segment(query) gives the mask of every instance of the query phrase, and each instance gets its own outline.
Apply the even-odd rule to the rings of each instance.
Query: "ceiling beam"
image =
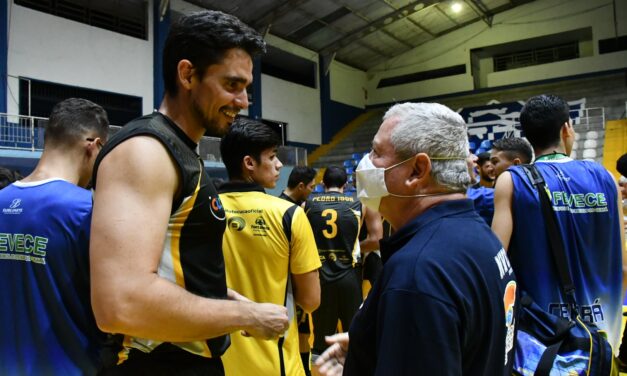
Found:
[[[490,27],[492,27],[492,24],[494,15],[481,0],[464,0],[465,3],[470,6],[471,9]],[[507,3],[510,4],[512,3]]]
[[[445,12],[440,8],[439,4],[436,4],[435,7],[440,14],[441,14],[451,22],[456,25],[460,24],[459,23],[451,17]]]
[[[388,25],[400,19],[403,19],[416,12],[415,7],[421,4],[426,5],[437,2],[433,0],[426,0],[422,1],[415,1],[371,22],[371,23],[361,27],[349,33],[345,36],[334,42],[322,48],[321,53],[332,53],[374,32],[379,30]],[[385,22],[390,19],[392,21]]]
[[[283,16],[292,11],[297,7],[307,2],[309,0],[286,0],[281,4],[275,7],[271,10],[267,12],[259,17],[255,17],[255,21],[248,23],[251,27],[259,31],[263,29],[267,28],[277,19]]]
[[[417,47],[399,38],[392,33],[384,29],[379,30],[389,37],[393,39],[399,43],[404,45],[406,48],[411,49]],[[359,12],[354,10],[347,6],[345,7],[348,9],[355,15],[370,24],[371,20]]]
[[[420,24],[420,23],[409,17],[407,17],[406,20],[415,26],[423,32],[428,34],[432,37],[435,37],[435,34]],[[396,6],[390,3],[389,0],[379,0],[389,6],[391,8],[395,10],[397,9]]]

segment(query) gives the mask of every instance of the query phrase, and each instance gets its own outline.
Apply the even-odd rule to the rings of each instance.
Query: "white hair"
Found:
[[[425,153],[431,157],[432,166],[431,175],[437,184],[455,192],[466,191],[471,182],[466,161],[469,154],[469,145],[466,124],[461,116],[447,107],[436,103],[403,103],[392,106],[383,117],[384,121],[391,118],[399,120],[391,133],[391,142],[398,157],[405,159],[419,153]],[[448,157],[457,159],[446,160],[432,159]]]

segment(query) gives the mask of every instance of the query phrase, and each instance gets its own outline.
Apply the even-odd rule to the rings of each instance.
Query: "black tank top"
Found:
[[[158,112],[131,121],[110,139],[100,152],[95,163],[92,182],[95,191],[99,164],[109,152],[122,142],[132,137],[141,136],[149,136],[158,139],[166,148],[174,160],[181,177],[181,192],[178,197],[174,197],[164,246],[158,270],[159,275],[195,294],[203,297],[225,299],[226,295],[226,284],[224,262],[222,251],[222,239],[225,228],[225,214],[216,189],[205,170],[203,161],[195,152],[196,144],[175,124],[169,118]],[[223,336],[203,341],[174,344],[174,346],[205,357],[217,357],[223,354],[230,344],[229,336]],[[151,351],[163,342],[120,335],[117,345],[124,348],[118,355],[118,360],[123,360],[132,348]]]

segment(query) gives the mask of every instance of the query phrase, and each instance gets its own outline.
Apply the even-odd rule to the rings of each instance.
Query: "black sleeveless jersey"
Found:
[[[359,257],[360,251],[358,238],[362,220],[362,210],[361,203],[354,198],[338,192],[329,192],[314,196],[307,200],[305,210],[313,230],[322,266],[321,271],[321,281],[326,282],[335,281],[343,276],[353,268]]]
[[[149,136],[158,139],[166,148],[174,160],[181,177],[181,193],[174,199],[158,271],[160,276],[177,284],[193,294],[209,298],[226,298],[226,283],[222,245],[222,240],[225,227],[225,214],[216,189],[205,170],[203,161],[195,152],[196,145],[178,126],[158,111],[130,122],[112,137],[102,149],[95,163],[92,182],[96,191],[96,179],[99,165],[109,152],[122,142],[132,137],[141,136]],[[203,341],[173,344],[173,345],[198,355],[206,357],[219,357],[228,348],[230,341],[227,335]],[[118,361],[124,361],[128,355],[131,348],[139,349],[147,353],[163,343],[155,340],[125,336],[118,336]]]

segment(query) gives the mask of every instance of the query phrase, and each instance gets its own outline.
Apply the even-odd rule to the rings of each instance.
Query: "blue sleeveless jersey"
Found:
[[[563,240],[571,274],[575,284],[578,310],[582,319],[595,324],[606,332],[616,354],[620,343],[621,309],[622,262],[620,232],[617,205],[617,190],[611,175],[601,165],[587,161],[576,161],[569,158],[536,162],[535,165],[547,183]],[[521,288],[527,291],[540,306],[553,314],[568,316],[568,310],[561,293],[558,275],[554,265],[537,193],[521,167],[510,167],[514,188],[512,205],[514,225],[509,251],[509,255]]]
[[[99,363],[101,334],[97,329],[90,305],[88,246],[92,203],[91,192],[63,180],[53,179],[34,183],[15,183],[0,191],[0,277],[4,284],[0,291],[0,321],[2,325],[0,332],[0,375],[86,375],[95,374]]]

